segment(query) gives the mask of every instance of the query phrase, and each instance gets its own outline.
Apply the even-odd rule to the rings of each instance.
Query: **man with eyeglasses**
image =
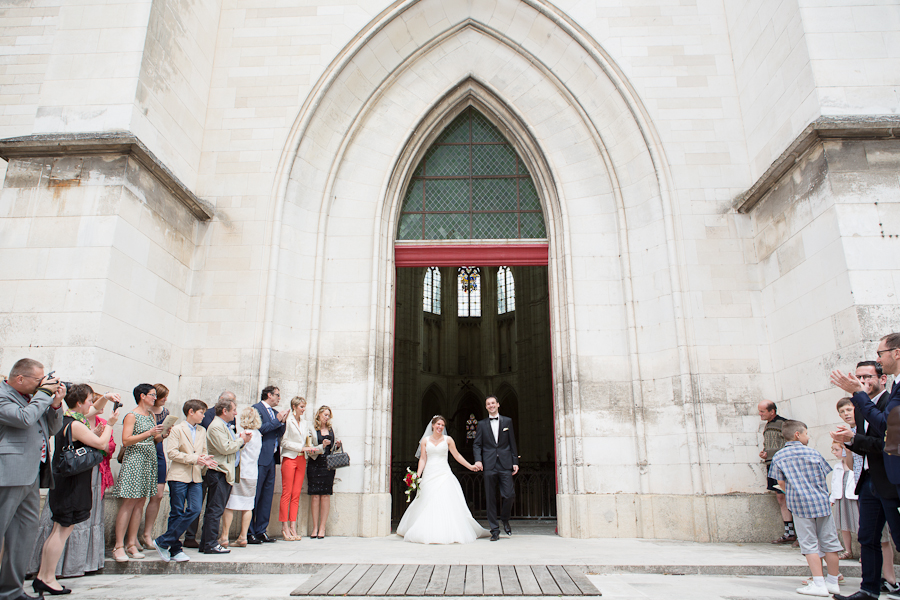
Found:
[[[49,468],[49,439],[61,429],[63,413],[61,409],[66,388],[54,377],[44,377],[44,366],[36,360],[24,358],[14,364],[7,380],[0,383],[0,539],[5,546],[0,567],[0,600],[26,600],[34,598],[24,593],[23,584],[38,532],[40,471],[42,462],[52,484],[52,474]]]
[[[900,405],[900,386],[894,386],[889,395],[886,390],[877,391],[884,383],[880,376],[884,374],[897,375],[900,370],[900,333],[891,333],[881,339],[876,353],[877,358],[874,364],[881,366],[881,373],[868,361],[859,364],[855,375],[850,373],[844,374],[838,370],[832,371],[831,382],[851,395],[857,417],[857,434],[862,426],[866,434],[849,436],[846,428],[840,428],[831,437],[847,444],[850,449],[865,454],[865,471],[860,477],[857,491],[859,495],[860,525],[858,535],[861,546],[862,582],[860,590],[850,596],[834,595],[839,600],[877,598],[881,590],[881,553],[878,541],[886,520],[896,543],[900,542],[900,500],[897,500],[900,481],[900,458],[883,453],[887,418],[891,411]],[[900,600],[900,594],[891,591],[886,597],[895,600]],[[881,465],[887,480],[881,479]]]
[[[276,541],[267,534],[274,491],[276,467],[280,462],[280,441],[286,429],[285,422],[290,412],[288,409],[277,413],[274,409],[280,403],[280,390],[273,386],[266,386],[261,393],[261,401],[253,405],[260,416],[262,425],[259,430],[262,437],[262,445],[258,461],[258,475],[254,506],[248,537],[248,544],[258,544]]]

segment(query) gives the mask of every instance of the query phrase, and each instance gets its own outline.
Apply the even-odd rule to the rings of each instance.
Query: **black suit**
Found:
[[[185,534],[185,540],[192,540],[196,541],[199,528],[200,516],[199,513],[197,517],[188,527]],[[200,424],[204,429],[208,429],[215,417],[215,408],[210,406],[204,414],[204,418]],[[202,482],[201,515],[202,513],[203,505],[206,501],[207,491],[207,486],[205,476]],[[228,424],[232,431],[236,433],[236,419],[232,419]]]
[[[500,519],[505,522],[509,521],[515,497],[512,475],[513,466],[518,466],[518,458],[512,421],[509,417],[499,416],[498,437],[495,441],[490,418],[479,421],[473,446],[475,462],[482,462],[489,525],[492,534],[497,535],[500,530],[497,518],[495,487],[499,484],[502,503]]]
[[[900,503],[896,486],[888,479],[884,463],[884,442],[883,435],[879,436],[877,428],[869,426],[863,434],[863,411],[856,409],[855,413],[857,432],[852,441],[848,446],[852,451],[865,457],[868,462],[868,469],[863,470],[856,487],[858,497],[859,517],[858,539],[861,546],[862,580],[861,589],[876,596],[879,594],[881,582],[882,554],[879,541],[886,521],[889,526],[891,534],[896,544],[900,543]],[[872,406],[879,411],[883,411],[889,402],[889,393],[885,391]]]

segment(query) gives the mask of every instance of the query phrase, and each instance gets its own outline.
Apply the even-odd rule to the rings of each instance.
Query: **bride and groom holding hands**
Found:
[[[414,500],[404,515],[397,529],[397,534],[410,542],[432,544],[469,543],[478,538],[490,536],[491,541],[498,541],[500,533],[495,496],[498,486],[502,503],[500,519],[507,534],[512,535],[509,520],[515,496],[512,477],[518,472],[518,458],[512,420],[499,414],[499,403],[495,397],[487,397],[485,405],[490,417],[478,422],[473,446],[475,463],[471,464],[460,454],[453,439],[445,435],[446,419],[439,415],[433,417],[421,440],[416,455],[419,459],[417,474],[421,479],[419,489]],[[490,532],[481,527],[468,509],[460,484],[449,468],[448,454],[469,470],[483,472]]]

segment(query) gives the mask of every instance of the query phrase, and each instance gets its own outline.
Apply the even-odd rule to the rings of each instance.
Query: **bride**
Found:
[[[452,438],[443,434],[446,423],[445,417],[438,415],[433,418],[420,443],[417,473],[422,479],[416,497],[405,513],[396,531],[409,542],[429,544],[469,543],[480,537],[487,537],[490,533],[480,526],[468,509],[460,484],[449,468],[448,451],[462,465],[471,471],[477,470],[460,455]]]

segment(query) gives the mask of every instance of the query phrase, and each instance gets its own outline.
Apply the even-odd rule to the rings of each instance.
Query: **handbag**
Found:
[[[337,470],[335,469],[346,467],[350,465],[350,456],[344,451],[341,443],[335,444],[335,450],[326,456],[326,466],[328,470]]]
[[[105,455],[99,450],[86,446],[75,448],[73,442],[70,423],[65,430],[66,444],[55,451],[51,464],[51,468],[54,477],[70,477],[90,470],[101,462]]]

